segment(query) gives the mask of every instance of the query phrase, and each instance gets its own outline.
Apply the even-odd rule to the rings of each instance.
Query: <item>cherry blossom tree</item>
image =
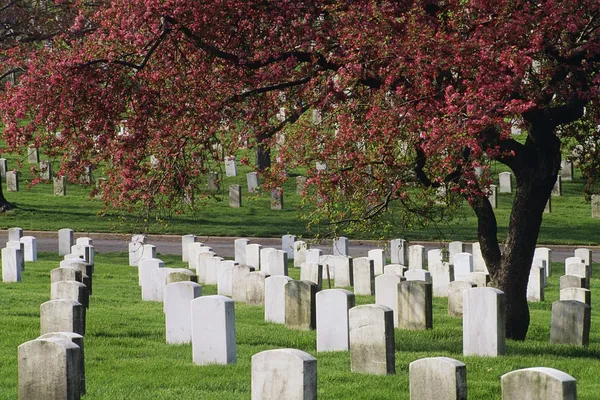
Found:
[[[544,208],[559,171],[562,153],[577,144],[592,191],[597,180],[599,124],[600,4],[597,0],[390,1],[116,0],[105,4],[69,3],[76,16],[66,33],[53,37],[50,45],[25,49],[6,55],[6,67],[26,70],[16,85],[7,84],[0,100],[0,109],[5,126],[4,137],[10,151],[33,143],[62,158],[63,172],[77,177],[86,165],[107,164],[108,180],[102,194],[109,204],[178,207],[181,199],[200,190],[203,176],[226,156],[247,147],[258,151],[262,171],[274,188],[290,168],[307,167],[310,203],[317,204],[314,219],[359,225],[392,211],[428,219],[450,214],[465,200],[478,216],[478,237],[493,286],[506,292],[506,336],[524,340],[529,325],[526,286]],[[489,166],[495,161],[508,166],[516,178],[517,187],[505,243],[498,243],[496,218],[487,196],[492,179]],[[518,141],[510,133],[514,128],[525,132],[526,140]],[[316,162],[328,165],[326,169],[315,169]]]

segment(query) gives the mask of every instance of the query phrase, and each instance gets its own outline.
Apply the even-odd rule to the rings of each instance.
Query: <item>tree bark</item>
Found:
[[[264,171],[270,168],[271,164],[271,160],[270,149],[267,144],[263,141],[258,143],[256,153],[256,164],[259,171]]]
[[[2,187],[0,184],[0,213],[13,209],[15,207],[9,202],[8,202],[4,196]]]

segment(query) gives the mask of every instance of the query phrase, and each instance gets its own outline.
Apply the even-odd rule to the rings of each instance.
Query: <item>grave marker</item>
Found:
[[[353,307],[349,312],[350,348],[351,368],[352,372],[378,375],[395,374],[395,351],[393,317],[393,311],[389,308],[384,306],[371,304]]]

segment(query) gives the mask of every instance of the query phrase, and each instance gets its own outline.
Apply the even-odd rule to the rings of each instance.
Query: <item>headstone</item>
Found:
[[[234,257],[235,261],[242,265],[245,265],[247,257],[246,256],[246,248],[249,243],[249,239],[241,238],[239,239],[234,240],[234,245],[235,255]]]
[[[246,265],[237,265],[232,267],[232,299],[236,302],[246,303],[246,281],[248,274],[254,271],[254,268]]]
[[[51,284],[51,300],[71,300],[81,304],[84,308],[89,308],[89,292],[87,286],[81,282],[73,281],[59,281]]]
[[[248,191],[249,193],[253,193],[257,191],[259,187],[258,174],[257,172],[251,172],[246,174],[247,186]]]
[[[527,301],[532,302],[539,302],[544,301],[544,285],[545,273],[544,269],[536,265],[532,265],[529,276],[527,288]]]
[[[18,227],[8,228],[8,241],[11,242],[20,242],[20,240],[23,236],[23,229]]]
[[[6,174],[7,191],[10,192],[18,192],[19,190],[19,172],[14,170],[12,171],[7,171]]]
[[[575,257],[577,257],[581,258],[586,265],[591,266],[593,261],[592,258],[592,250],[591,250],[587,248],[577,248],[579,249],[575,249],[574,254]]]
[[[151,271],[152,287],[153,295],[152,293],[153,301],[163,302],[164,298],[164,288],[166,285],[166,278],[168,274],[172,271],[172,268],[162,267],[164,268],[156,268]]]
[[[227,296],[232,296],[233,290],[232,284],[233,274],[233,268],[239,264],[234,261],[230,260],[224,260],[219,263],[217,270],[217,294]]]
[[[250,305],[264,305],[265,287],[265,281],[270,275],[262,271],[255,271],[249,273],[246,278],[246,303]]]
[[[394,327],[398,327],[398,286],[405,278],[402,277],[395,274],[383,274],[375,277],[375,304],[385,306],[389,308],[393,311],[393,315]]]
[[[487,283],[488,284],[490,279],[488,274],[483,272],[470,272],[465,280],[470,282],[475,283],[476,287],[487,287]]]
[[[434,249],[427,251],[427,268],[423,268],[428,270],[430,265],[437,264],[443,262],[443,258],[442,249]]]
[[[198,278],[196,274],[192,271],[188,269],[184,268],[170,268],[170,271],[166,274],[165,279],[165,285],[168,285],[172,283],[183,282],[193,282],[198,283]]]
[[[473,271],[489,273],[483,257],[480,244],[476,242],[472,244],[473,266]],[[456,275],[456,271],[455,269],[455,273]]]
[[[536,259],[534,258],[532,262],[532,267],[535,266],[539,267],[543,270],[542,283],[543,287],[545,288],[547,284],[546,265],[546,261],[541,259]]]
[[[559,174],[551,192],[551,196],[562,196],[562,178]]]
[[[499,174],[499,181],[500,193],[512,193],[512,174],[509,172],[502,172],[500,173]]]
[[[272,276],[279,275],[288,275],[288,256],[286,252],[282,250],[275,250],[269,253],[269,259],[268,266],[269,264],[269,269],[268,273]]]
[[[403,277],[407,270],[409,270],[405,266],[398,264],[389,264],[384,266],[384,274],[395,274]]]
[[[318,249],[308,249],[306,253],[306,262],[315,263],[319,263],[322,255],[323,255],[322,250]]]
[[[305,281],[309,281],[317,285],[317,291],[321,290],[322,286],[323,266],[320,264],[312,262],[305,262],[301,267],[300,276],[300,280]]]
[[[544,213],[551,213],[552,211],[551,200],[551,196],[547,201],[544,209]]]
[[[76,333],[70,332],[54,332],[39,336],[38,339],[56,339],[65,340],[74,344],[78,346],[80,351],[79,363],[77,360],[73,360],[77,363],[79,377],[80,393],[85,395],[86,391],[85,370],[84,343],[84,339],[83,336]]]
[[[432,285],[433,289],[433,297],[448,297],[448,286],[450,282],[454,281],[454,266],[446,262],[441,262],[433,265],[429,264],[429,272],[431,276]]]
[[[469,253],[456,253],[454,259],[454,279],[458,281],[459,280],[468,280],[469,274],[474,272],[474,260],[473,256]]]
[[[156,247],[153,245],[149,244],[145,244],[141,247],[141,251],[139,255],[140,256],[139,261],[143,260],[144,259],[149,259],[156,258]]]
[[[409,374],[410,400],[429,400],[433,399],[444,400],[467,400],[467,373],[465,364],[455,359],[444,357],[433,357],[419,359],[409,364]]]
[[[334,262],[336,256],[330,255],[324,255],[320,257],[319,265],[320,263],[323,267],[322,278],[325,283],[325,287],[331,289],[333,280],[335,279]]]
[[[216,364],[226,364],[235,363],[237,359],[236,352],[236,345],[234,301],[224,296],[215,295],[198,297],[191,301],[192,347],[193,359],[193,363],[197,365]]]
[[[409,254],[409,258],[408,267],[410,269],[423,269],[426,265],[426,257],[425,250],[424,246],[420,245],[411,245],[408,250]]]
[[[82,282],[82,272],[69,267],[64,268],[56,268],[51,271],[51,284],[61,281],[73,281]]]
[[[391,263],[393,264],[408,265],[408,242],[403,239],[393,239],[390,243],[390,253]]]
[[[586,282],[590,282],[591,274],[591,267],[582,262],[571,262],[566,265],[565,271],[565,275],[573,275],[582,277],[586,279]]]
[[[556,369],[543,367],[521,369],[501,375],[501,380],[502,400],[525,399],[564,400],[574,400],[577,398],[576,381],[573,377],[563,372]]]
[[[534,252],[534,259],[541,259],[545,261],[546,269],[546,275],[548,278],[551,274],[552,255],[552,251],[550,248],[544,247],[540,247],[542,248],[536,248]]]
[[[454,241],[449,243],[448,248],[449,254],[449,258],[448,262],[452,265],[454,265],[454,256],[459,253],[465,253],[465,246],[463,242],[459,241]]]
[[[292,329],[307,330],[314,330],[316,327],[316,298],[317,286],[315,283],[307,281],[301,281],[289,280],[285,286],[285,326]]]
[[[45,302],[40,305],[40,335],[53,332],[73,332],[85,336],[85,310],[82,304],[74,301],[61,299],[62,300],[52,300]]]
[[[71,246],[75,243],[73,243],[74,238],[72,229],[65,229],[67,228],[58,230],[59,244],[59,256],[63,256],[70,253]]]
[[[476,287],[474,283],[467,281],[452,281],[448,286],[448,315],[455,317],[463,317],[463,292],[468,289]]]
[[[589,345],[589,336],[591,320],[591,307],[583,302],[572,300],[557,301],[552,303],[552,314],[551,321],[550,342],[554,344],[565,344],[583,346]]]
[[[33,146],[29,146],[28,149],[28,163],[31,164],[39,164],[39,152],[37,148]]]
[[[581,288],[566,288],[561,290],[560,291],[559,296],[559,300],[563,301],[566,300],[572,300],[579,301],[588,305],[591,306],[591,292],[589,289]]]
[[[333,261],[333,265],[335,280],[335,287],[350,287],[354,285],[353,270],[353,259],[348,256],[334,256]]]
[[[219,175],[215,172],[211,172],[207,174],[207,186],[209,191],[218,191],[220,187]]]
[[[167,284],[164,290],[164,305],[166,329],[166,344],[178,344],[191,343],[192,336],[191,329],[191,302],[202,295],[202,287],[195,282],[186,281]]]
[[[188,251],[190,242],[191,243],[196,243],[197,239],[196,235],[191,234],[187,234],[182,236],[182,243],[181,241],[182,247],[182,261],[185,262],[189,262],[189,255]]]
[[[289,277],[281,275],[271,276],[265,279],[265,293],[264,297],[265,305],[265,321],[281,324],[285,324],[285,284],[293,279]]]
[[[296,237],[293,235],[287,234],[282,236],[282,245],[281,249],[287,254],[287,259],[290,260],[294,260],[294,242],[296,241]]]
[[[562,275],[559,280],[559,288],[560,290],[568,288],[589,288],[586,280],[584,277],[572,275]]]
[[[265,248],[261,248],[260,250],[260,254],[259,258],[260,262],[260,270],[270,275],[271,275],[270,268],[270,257],[271,253],[277,251],[277,249],[271,247],[267,247]]]
[[[3,158],[0,158],[0,180],[6,180],[6,174],[8,170],[8,168],[7,159]]]
[[[210,253],[205,253],[200,256],[206,255],[202,261],[200,261],[200,271],[202,271],[202,265],[204,265],[204,278],[203,282],[207,285],[217,285],[217,269],[220,264],[224,259],[220,257],[215,256]],[[199,276],[197,280],[200,280]]]
[[[146,239],[144,235],[134,235],[128,245],[129,257],[129,266],[137,266],[141,257],[143,249]]]
[[[245,264],[258,270],[260,269],[260,254],[262,247],[260,244],[251,243],[246,246],[246,262]]]
[[[40,172],[40,176],[42,180],[44,180],[48,181],[53,178],[52,177],[52,166],[50,162],[46,160],[39,162]]]
[[[237,176],[237,164],[235,156],[228,156],[226,157],[225,158],[225,162],[226,176],[229,177],[233,177]]]
[[[283,192],[281,188],[276,188],[271,191],[271,210],[283,210],[284,206],[283,197]]]
[[[93,266],[80,259],[73,259],[61,261],[60,266],[62,268],[70,268],[80,272],[82,278],[81,282],[87,286],[90,296],[93,291],[93,281],[92,277],[93,273]]]
[[[299,195],[303,195],[306,189],[307,179],[306,177],[302,176],[297,176],[296,179],[296,194]]]
[[[405,277],[407,281],[420,281],[428,283],[431,283],[431,276],[429,272],[429,271],[422,269],[410,269],[405,272],[404,277]]]
[[[571,181],[573,178],[573,164],[568,160],[562,160],[561,163],[560,175],[563,181]]]
[[[1,253],[2,269],[2,276],[3,282],[7,283],[14,282],[20,282],[21,280],[22,267],[20,262],[21,256],[21,249],[11,248],[7,247],[2,249]]]
[[[65,176],[59,176],[53,178],[53,183],[54,195],[57,196],[66,196],[67,192],[67,181]]]
[[[23,270],[24,272],[25,262],[25,247],[24,243],[21,243],[20,240],[18,241],[10,241],[6,242],[6,248],[13,248],[20,251],[17,254],[18,258],[17,259],[17,264],[22,272]]]
[[[591,198],[591,208],[592,218],[600,218],[600,195],[592,195]]]
[[[37,242],[35,237],[31,236],[23,236],[19,241],[24,244],[24,261],[28,261],[33,262],[37,261]]]
[[[71,400],[81,399],[81,349],[70,340],[58,338],[33,339],[18,346],[18,399],[23,400],[35,399],[54,400],[64,399]]]
[[[156,259],[147,259],[141,261],[138,265],[138,283],[141,287],[142,301],[158,301],[155,295],[153,278],[152,271],[157,268],[164,268],[164,264],[162,260]]]
[[[233,208],[240,208],[242,205],[242,197],[241,186],[239,185],[230,185],[229,188],[229,206]]]
[[[390,308],[379,305],[370,304],[353,307],[349,312],[350,344],[351,372],[378,375],[395,374],[395,350],[393,316],[393,312]]]
[[[505,352],[505,326],[504,313],[505,293],[495,288],[487,287],[485,288],[476,288],[468,289],[463,292],[463,355],[494,356],[503,355]]]
[[[374,295],[374,281],[375,277],[373,260],[366,257],[353,258],[353,268],[354,290],[355,295]]]
[[[398,329],[420,330],[431,329],[433,326],[432,309],[432,284],[421,281],[402,281],[398,286]]]
[[[330,289],[321,291],[316,294],[316,328],[317,342],[316,346],[317,352],[334,351],[347,351],[349,348],[349,328],[348,313],[351,308],[355,306],[355,298],[353,293],[349,291],[341,289]]]
[[[252,356],[252,365],[251,400],[317,400],[317,360],[309,354],[295,349],[276,349],[263,351]]]
[[[383,249],[373,249],[368,251],[368,258],[373,261],[374,268],[374,272],[376,276],[380,275],[384,273],[383,268],[386,262],[385,254]]]
[[[348,250],[349,242],[348,238],[344,237],[339,237],[333,240],[333,255],[336,256],[348,256]]]
[[[490,185],[489,190],[488,200],[490,204],[493,209],[497,209],[498,207],[498,187],[495,185]]]
[[[293,243],[294,249],[294,254],[293,258],[294,262],[294,267],[300,267],[305,261],[306,263],[306,253],[308,249],[309,248],[307,243],[303,241],[297,241]]]

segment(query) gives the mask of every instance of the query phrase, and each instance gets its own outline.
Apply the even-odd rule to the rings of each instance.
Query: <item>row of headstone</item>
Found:
[[[31,236],[23,236],[23,230],[20,228],[8,228],[8,240],[5,248],[2,249],[2,274],[3,282],[17,282],[21,281],[22,273],[25,268],[25,262],[33,262],[37,261],[37,242],[35,237]]]
[[[47,175],[47,179],[53,179],[53,190],[55,196],[66,196],[67,190],[67,181],[65,176],[52,177],[49,175]],[[12,171],[7,171],[5,172],[7,187],[8,192],[19,192],[19,172],[15,170]],[[43,180],[45,175],[42,175]],[[45,171],[49,171],[49,167],[48,169]]]

